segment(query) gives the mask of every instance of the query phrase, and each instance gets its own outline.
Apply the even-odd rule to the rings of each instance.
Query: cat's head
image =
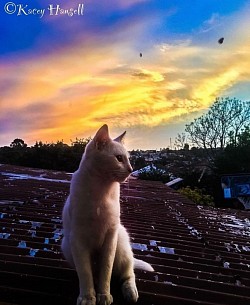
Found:
[[[126,133],[126,131],[114,140],[110,139],[108,127],[106,124],[99,129],[91,142],[87,146],[85,152],[85,159],[91,166],[96,175],[100,176],[107,180],[122,182],[130,175],[132,171],[132,167],[129,161],[128,157],[128,153],[123,144],[123,140]]]

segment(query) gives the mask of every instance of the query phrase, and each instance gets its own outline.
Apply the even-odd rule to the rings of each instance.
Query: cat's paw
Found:
[[[136,303],[138,299],[139,295],[138,294],[137,288],[134,282],[130,280],[128,280],[123,283],[122,288],[123,295],[126,301],[128,302],[132,302]]]
[[[113,303],[113,298],[111,294],[101,294],[97,293],[97,304],[100,305],[111,305],[109,304]]]
[[[96,305],[96,297],[94,296],[79,296],[77,300],[77,305]]]

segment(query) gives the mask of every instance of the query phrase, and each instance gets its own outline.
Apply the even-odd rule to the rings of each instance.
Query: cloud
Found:
[[[164,77],[160,72],[156,71],[152,71],[144,69],[141,70],[137,69],[136,71],[132,73],[132,76],[137,78],[142,79],[150,80],[154,82],[160,82],[164,80]]]
[[[217,28],[223,24],[223,17],[218,14],[219,13],[213,13],[209,19],[204,21],[201,27],[200,32],[201,33],[206,33],[211,31]]]

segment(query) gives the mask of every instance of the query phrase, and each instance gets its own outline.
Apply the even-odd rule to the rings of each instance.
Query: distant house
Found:
[[[227,199],[236,199],[240,201],[246,209],[250,209],[250,173],[248,174],[228,175],[226,175],[222,176],[221,181],[221,185],[223,192],[224,198]]]

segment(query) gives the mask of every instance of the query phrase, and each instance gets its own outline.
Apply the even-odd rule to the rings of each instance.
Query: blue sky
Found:
[[[104,123],[109,124],[113,136],[127,129],[127,148],[156,148],[167,147],[177,134],[183,132],[186,124],[206,111],[218,96],[229,96],[249,100],[250,76],[249,54],[250,50],[250,1],[189,0],[183,1],[145,0],[112,0],[108,1],[42,0],[13,1],[11,5],[5,6],[9,1],[0,1],[0,37],[2,42],[0,48],[0,145],[9,145],[14,138],[23,138],[30,146],[39,140],[50,142],[63,139],[67,144],[72,139],[91,136]],[[66,15],[50,15],[49,6],[58,6],[65,11],[71,8],[77,9],[79,4],[84,4],[84,14],[70,17]],[[28,9],[44,9],[44,16],[28,14]],[[226,38],[221,46],[217,41],[220,37]],[[23,10],[19,11],[21,3]]]

